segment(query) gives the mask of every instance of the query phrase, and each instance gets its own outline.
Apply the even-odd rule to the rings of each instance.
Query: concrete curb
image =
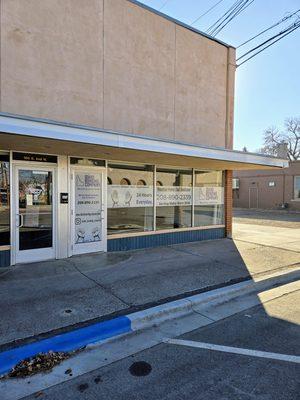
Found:
[[[131,328],[131,321],[125,316],[123,317],[119,317],[111,320],[98,323],[62,334],[58,335],[9,350],[0,353],[0,376],[9,372],[17,363],[26,358],[35,356],[39,353],[45,353],[50,351],[68,352],[81,349],[91,343],[100,342],[109,338],[130,332]]]
[[[131,321],[131,325],[132,331],[136,331],[149,328],[169,320],[187,315],[193,312],[195,308],[206,303],[213,303],[214,305],[226,302],[236,297],[247,294],[257,293],[262,291],[268,289],[300,279],[300,269],[296,269],[284,274],[276,273],[265,276],[256,282],[252,281],[247,281],[196,295],[190,296],[180,300],[168,303],[128,315],[128,317]]]
[[[247,281],[235,284],[196,295],[190,296],[180,300],[174,301],[103,322],[95,323],[85,327],[44,339],[8,350],[0,353],[0,375],[6,374],[19,362],[25,358],[32,357],[41,352],[56,351],[63,351],[67,352],[80,349],[86,346],[96,346],[108,340],[117,339],[119,336],[147,329],[160,324],[166,321],[189,315],[200,305],[204,305],[205,303],[218,304],[226,302],[242,295],[255,293],[300,279],[300,269],[289,270],[285,273],[282,271],[265,276],[256,281]]]

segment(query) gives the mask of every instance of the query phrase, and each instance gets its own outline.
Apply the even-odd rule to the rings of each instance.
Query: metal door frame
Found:
[[[57,246],[57,209],[58,205],[57,198],[57,165],[45,163],[22,161],[17,161],[11,160],[12,179],[11,182],[11,236],[12,241],[11,252],[11,264],[14,265],[17,263],[26,263],[42,261],[56,258]],[[52,248],[46,248],[26,250],[19,250],[19,174],[19,170],[32,170],[51,171],[53,180],[52,185]]]

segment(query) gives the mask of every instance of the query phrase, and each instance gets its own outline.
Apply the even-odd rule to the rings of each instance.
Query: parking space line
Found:
[[[173,339],[165,339],[164,343],[184,346],[203,349],[222,352],[230,353],[249,356],[276,360],[281,361],[290,362],[300,364],[300,356],[287,355],[283,354],[253,350],[227,346],[213,344],[194,341],[187,340]]]

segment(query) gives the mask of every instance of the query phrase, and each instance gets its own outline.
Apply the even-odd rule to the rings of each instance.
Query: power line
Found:
[[[274,44],[290,34],[300,27],[300,21],[297,21],[299,22],[292,24],[289,28],[282,32],[269,39],[260,45],[249,51],[242,56],[237,59],[238,60],[242,58],[263,46],[265,44],[271,41],[271,43],[270,43],[255,53],[239,64],[236,66],[238,67],[242,65]]]
[[[257,52],[245,60],[241,63],[236,66],[238,67],[242,65],[262,52],[277,42],[282,39],[286,36],[293,32],[295,30],[299,28],[300,26],[299,24],[298,26],[284,35],[278,38],[278,39],[266,46],[262,49]]]
[[[293,29],[294,27],[299,25],[300,24],[300,20],[290,25],[289,26],[272,37],[266,40],[260,44],[251,49],[245,53],[241,56],[237,58],[237,61],[243,58],[252,52],[256,50],[266,44],[289,31]]]
[[[158,10],[159,11],[163,9],[167,4],[167,2],[168,4],[170,0],[166,0]]]
[[[208,28],[206,32],[208,33],[214,29],[224,18],[228,18],[226,16],[231,13],[234,8],[240,3],[241,3],[242,0],[237,0],[223,15]]]
[[[211,35],[212,36],[216,36],[222,30],[236,17],[247,8],[255,1],[253,0],[236,0],[232,5],[219,19],[208,28],[207,33]]]
[[[214,32],[214,36],[216,36],[222,30],[235,18],[242,12],[251,5],[254,1],[254,0],[249,1],[249,0],[244,4],[242,4],[230,18],[228,18],[226,22],[221,26],[220,26],[218,30],[217,28]]]
[[[242,43],[238,46],[236,47],[237,49],[243,46],[253,40],[270,30],[274,28],[292,17],[298,13],[299,11],[300,13],[300,9],[298,9],[298,10],[294,12],[283,18],[276,23],[265,29],[249,39]]]
[[[228,11],[225,15],[225,17],[221,18],[220,22],[210,29],[210,34],[214,36],[215,36],[234,18],[238,15],[254,1],[255,0],[245,0],[240,0],[233,4],[233,5]]]
[[[220,0],[216,3],[205,12],[198,17],[192,22],[191,21],[190,25],[194,25],[196,23],[203,17],[206,15],[216,7],[222,2],[225,0]]]

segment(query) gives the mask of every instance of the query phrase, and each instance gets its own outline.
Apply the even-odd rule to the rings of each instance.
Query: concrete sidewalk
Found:
[[[216,241],[191,243],[131,252],[100,254],[73,257],[68,259],[16,266],[0,275],[1,310],[0,329],[0,346],[4,349],[6,344],[19,339],[23,339],[87,321],[108,318],[145,308],[210,289],[247,279],[272,270],[300,263],[300,253],[269,247],[258,244],[223,239]]]

